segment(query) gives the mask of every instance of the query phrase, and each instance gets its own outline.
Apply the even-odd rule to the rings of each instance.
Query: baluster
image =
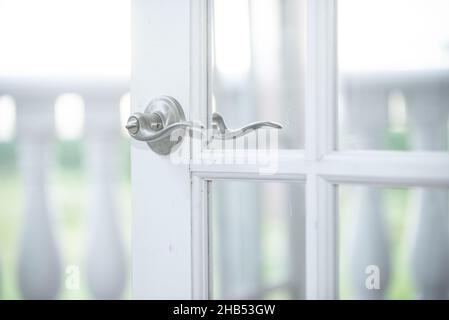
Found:
[[[381,188],[372,186],[352,186],[350,190],[351,195],[349,209],[352,222],[349,233],[353,237],[349,239],[349,267],[350,277],[357,299],[382,299],[387,288],[390,270],[389,249],[386,231],[383,216],[381,192]],[[361,83],[351,82],[345,91],[346,95],[348,124],[345,126],[351,130],[353,148],[364,149],[385,149],[384,143],[387,126],[387,96],[385,91],[381,88],[371,86]],[[366,282],[372,271],[368,266],[375,266],[379,272],[379,288],[368,287]]]
[[[17,104],[18,138],[18,155],[20,172],[22,176],[24,200],[24,216],[19,253],[18,268],[19,285],[22,296],[27,299],[56,299],[60,286],[61,266],[52,224],[52,212],[48,197],[48,184],[47,179],[50,162],[50,147],[54,133],[54,95],[35,96],[27,92],[26,95],[16,97]]]
[[[118,223],[117,193],[119,168],[118,159],[118,148],[120,136],[119,103],[120,97],[117,91],[111,92],[89,92],[84,95],[86,104],[85,157],[88,182],[88,209],[87,258],[87,280],[88,286],[94,298],[101,299],[117,299],[121,297],[126,283],[126,260],[124,247]]]
[[[410,211],[413,221],[411,227],[411,246],[410,259],[412,276],[419,298],[426,299],[447,299],[449,290],[449,258],[448,193],[446,189],[426,188],[414,188],[411,194]],[[409,88],[406,92],[406,99],[408,107],[412,146],[414,150],[439,151],[447,150],[447,120],[448,114],[447,89],[433,83],[424,87]]]
[[[215,185],[217,197],[217,224],[219,227],[218,234],[221,254],[219,258],[220,268],[220,277],[222,298],[226,299],[249,298],[260,298],[259,291],[261,287],[260,224],[260,208],[258,204],[258,193],[257,186],[251,183],[237,182],[228,182]]]

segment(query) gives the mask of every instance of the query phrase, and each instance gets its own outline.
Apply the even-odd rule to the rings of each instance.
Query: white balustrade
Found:
[[[447,299],[449,291],[449,219],[448,193],[447,189],[423,188],[414,188],[411,195],[410,216],[413,221],[411,229],[411,247],[410,258],[412,278],[417,291],[417,297],[424,299]],[[405,91],[408,110],[411,135],[411,145],[413,150],[432,151],[443,151],[447,149],[447,121],[449,112],[448,87],[439,82],[431,83],[426,85],[412,86]]]
[[[53,228],[53,215],[52,204],[49,199],[48,170],[51,164],[51,147],[54,136],[53,105],[56,95],[36,92],[22,92],[22,95],[15,95],[18,115],[17,117],[18,149],[19,166],[22,179],[24,211],[18,263],[18,273],[20,290],[23,297],[29,299],[56,299],[60,287],[61,265]]]
[[[124,245],[119,223],[118,206],[117,200],[118,192],[119,163],[118,163],[120,131],[119,104],[122,92],[112,89],[102,89],[86,91],[83,95],[86,107],[85,138],[85,158],[88,181],[88,219],[87,226],[88,230],[87,247],[87,279],[89,288],[93,296],[98,299],[117,299],[121,297],[125,288],[127,269]]]
[[[121,80],[107,81],[103,79],[99,81],[78,79],[61,81],[7,78],[0,80],[0,87],[3,92],[12,96],[16,101],[19,170],[22,178],[24,212],[18,257],[18,281],[21,293],[24,298],[37,299],[56,299],[61,290],[63,263],[60,256],[56,236],[61,230],[55,230],[53,209],[49,189],[48,176],[52,167],[56,160],[51,148],[55,137],[54,130],[54,103],[58,95],[67,92],[76,92],[82,95],[86,103],[86,122],[85,151],[84,155],[88,179],[85,197],[89,197],[88,210],[87,266],[86,271],[89,290],[94,298],[120,298],[124,292],[127,276],[126,256],[118,218],[117,189],[120,168],[117,159],[120,140],[120,115],[119,106],[120,98],[127,90],[126,82]],[[84,278],[83,271],[80,277]]]
[[[349,255],[349,278],[357,299],[383,299],[388,285],[390,272],[390,264],[388,240],[382,209],[381,188],[373,186],[360,186],[350,186],[350,196],[349,215],[350,227],[348,239]],[[357,82],[347,82],[345,91],[346,111],[348,124],[344,127],[349,128],[351,136],[351,147],[357,149],[385,149],[384,144],[388,121],[387,102],[387,92],[382,88],[371,86]],[[375,278],[371,283],[369,276],[378,277],[378,287]]]

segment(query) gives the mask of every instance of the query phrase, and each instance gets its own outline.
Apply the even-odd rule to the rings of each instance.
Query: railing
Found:
[[[85,104],[84,151],[83,155],[88,187],[87,214],[86,282],[92,297],[102,299],[121,298],[127,282],[128,268],[121,227],[118,223],[119,209],[116,202],[118,169],[117,159],[120,136],[120,115],[119,108],[120,98],[129,90],[126,80],[116,80],[112,81],[104,79],[85,80],[41,79],[22,79],[6,78],[0,80],[0,95],[10,95],[15,99],[17,118],[17,154],[19,169],[23,184],[24,204],[17,268],[18,283],[22,297],[34,299],[52,299],[57,298],[66,277],[66,270],[55,232],[54,218],[58,213],[53,211],[54,207],[48,184],[49,171],[55,157],[51,151],[55,136],[54,107],[56,98],[63,93],[78,93],[83,99]]]
[[[347,122],[344,127],[349,128],[353,148],[382,150],[387,148],[385,144],[388,127],[388,102],[390,93],[400,91],[404,99],[407,112],[407,131],[410,149],[420,151],[446,151],[448,139],[449,91],[449,71],[413,71],[407,72],[348,75],[343,78],[343,87],[342,91]],[[440,189],[414,187],[410,195],[411,199],[407,220],[410,221],[408,245],[409,252],[408,267],[416,293],[414,297],[425,299],[447,299],[449,292],[449,223],[448,190]],[[355,186],[351,188],[350,208],[353,239],[347,245],[351,247],[349,254],[350,281],[356,292],[356,296],[363,299],[384,298],[392,276],[392,258],[380,186]],[[366,268],[371,265],[378,267],[380,272],[380,288],[373,290],[367,287],[366,280],[368,276]]]
[[[20,252],[18,256],[18,276],[21,295],[26,298],[56,298],[64,279],[62,258],[54,232],[52,204],[47,181],[52,155],[49,151],[54,137],[54,102],[57,96],[66,92],[76,92],[84,98],[86,109],[84,158],[89,181],[87,252],[87,281],[90,291],[95,298],[118,298],[122,295],[127,278],[126,255],[117,218],[119,208],[115,205],[117,177],[117,147],[120,135],[119,114],[119,100],[128,89],[126,81],[73,81],[55,82],[38,79],[0,79],[0,95],[7,94],[15,98],[17,110],[17,127],[19,167],[23,181],[25,200]],[[447,149],[447,127],[449,111],[449,74],[445,72],[413,72],[415,73],[348,75],[343,81],[343,95],[347,118],[346,126],[354,138],[353,148],[366,149],[385,149],[385,133],[388,129],[388,100],[391,92],[400,90],[405,99],[407,107],[411,149],[425,151],[441,151]],[[448,190],[415,187],[413,191],[409,219],[417,221],[412,227],[410,243],[409,267],[419,298],[447,298],[449,293],[449,253]],[[353,186],[349,209],[354,220],[349,263],[351,284],[355,289],[358,298],[384,298],[390,281],[392,260],[382,204],[380,186]],[[366,285],[366,266],[376,265],[380,271],[380,290],[370,290]],[[224,250],[224,261],[231,262],[233,251]],[[258,266],[251,269],[252,277],[258,278]],[[231,275],[223,276],[228,286],[232,286]]]

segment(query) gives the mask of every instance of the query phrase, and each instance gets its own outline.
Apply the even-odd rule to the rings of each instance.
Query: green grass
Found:
[[[0,184],[0,290],[0,298],[14,298],[18,297],[18,293],[17,286],[15,282],[15,265],[17,258],[17,251],[14,249],[18,247],[18,236],[20,228],[20,214],[21,208],[20,187],[18,181],[17,175],[2,170]]]

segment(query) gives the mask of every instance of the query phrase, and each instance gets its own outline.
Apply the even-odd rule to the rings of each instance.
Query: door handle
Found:
[[[202,128],[202,126],[185,120],[185,116],[182,108],[178,101],[172,97],[168,96],[161,96],[152,100],[147,106],[143,113],[138,112],[133,114],[129,117],[125,127],[132,138],[141,141],[145,141],[152,150],[161,155],[166,155],[173,151],[181,142],[185,133],[186,129],[196,127]]]
[[[170,136],[175,130],[180,129],[184,129],[195,126],[192,122],[188,121],[183,121],[171,124],[164,127],[162,119],[159,115],[155,113],[151,114],[143,113],[135,113],[129,118],[127,123],[126,128],[133,138],[140,141],[153,142],[159,141]]]
[[[260,128],[267,127],[278,129],[282,129],[282,125],[278,123],[269,121],[264,121],[254,122],[244,126],[238,129],[232,130],[228,129],[226,125],[222,115],[216,112],[212,114],[212,122],[214,129],[218,129],[218,134],[214,134],[213,138],[216,138],[224,140],[237,138],[247,134]]]
[[[185,116],[182,108],[178,101],[172,97],[166,96],[160,96],[150,102],[143,113],[138,112],[131,115],[128,119],[126,127],[131,137],[140,141],[145,141],[152,150],[161,155],[166,155],[171,152],[181,143],[186,130],[191,129],[202,129],[205,127],[200,124],[185,120]],[[214,131],[213,138],[224,140],[238,138],[260,128],[267,127],[278,129],[282,129],[282,126],[278,123],[267,121],[254,122],[238,129],[230,130],[227,126],[223,118],[218,112],[212,113],[212,123]],[[176,132],[175,140],[172,135]]]

